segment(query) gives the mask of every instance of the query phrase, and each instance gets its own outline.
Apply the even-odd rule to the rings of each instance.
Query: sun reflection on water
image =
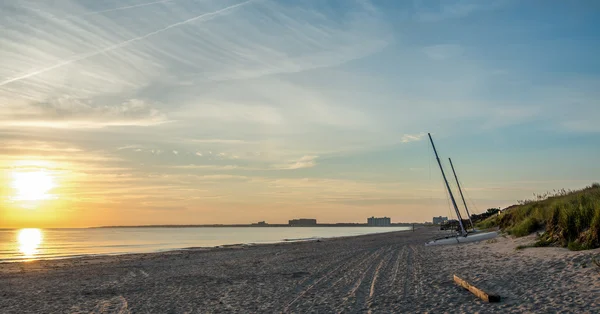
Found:
[[[36,228],[28,228],[19,230],[17,238],[19,245],[19,251],[23,254],[25,258],[34,258],[39,251],[39,247],[43,240],[43,235],[41,230]]]

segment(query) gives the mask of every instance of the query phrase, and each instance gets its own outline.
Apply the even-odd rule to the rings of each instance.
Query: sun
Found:
[[[49,199],[53,196],[47,193],[56,186],[52,175],[46,171],[39,170],[37,171],[23,171],[13,172],[12,177],[13,177],[12,186],[15,191],[15,196],[12,200],[21,201],[36,201]]]
[[[39,247],[43,240],[43,236],[41,230],[36,228],[30,228],[26,229],[21,229],[18,233],[17,237],[19,245],[19,249],[21,253],[30,258],[37,254]]]

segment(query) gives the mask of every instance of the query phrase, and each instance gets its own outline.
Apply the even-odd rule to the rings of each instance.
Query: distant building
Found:
[[[380,218],[372,217],[367,219],[368,226],[390,226],[391,224],[391,219],[388,217],[382,217]]]
[[[253,225],[261,226],[265,226],[268,224],[264,221],[259,221],[261,222],[253,223],[251,224]]]
[[[448,219],[449,218],[440,216],[438,217],[433,217],[433,224],[437,224],[438,225],[448,221]]]
[[[294,220],[289,220],[289,225],[292,226],[316,226],[317,224],[317,220],[315,219],[292,219]]]

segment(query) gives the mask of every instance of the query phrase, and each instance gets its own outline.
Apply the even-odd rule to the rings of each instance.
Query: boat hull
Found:
[[[469,235],[465,237],[461,236],[452,237],[434,240],[426,243],[426,246],[444,245],[459,244],[464,243],[477,242],[485,240],[492,239],[498,236],[498,232],[486,232],[484,233],[478,233]]]

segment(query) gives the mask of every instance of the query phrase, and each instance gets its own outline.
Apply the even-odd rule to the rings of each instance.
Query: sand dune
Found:
[[[0,264],[0,312],[7,313],[308,313],[478,312],[485,313],[535,312],[600,313],[600,269],[591,263],[591,257],[600,251],[572,252],[557,248],[514,250],[515,245],[530,239],[513,240],[501,237],[494,241],[456,246],[426,247],[422,244],[436,232],[426,228],[413,231],[307,242],[254,246],[235,246],[217,249],[203,249],[162,253],[4,264]],[[452,274],[457,274],[485,289],[503,296],[502,302],[494,304],[484,303],[452,282]]]

